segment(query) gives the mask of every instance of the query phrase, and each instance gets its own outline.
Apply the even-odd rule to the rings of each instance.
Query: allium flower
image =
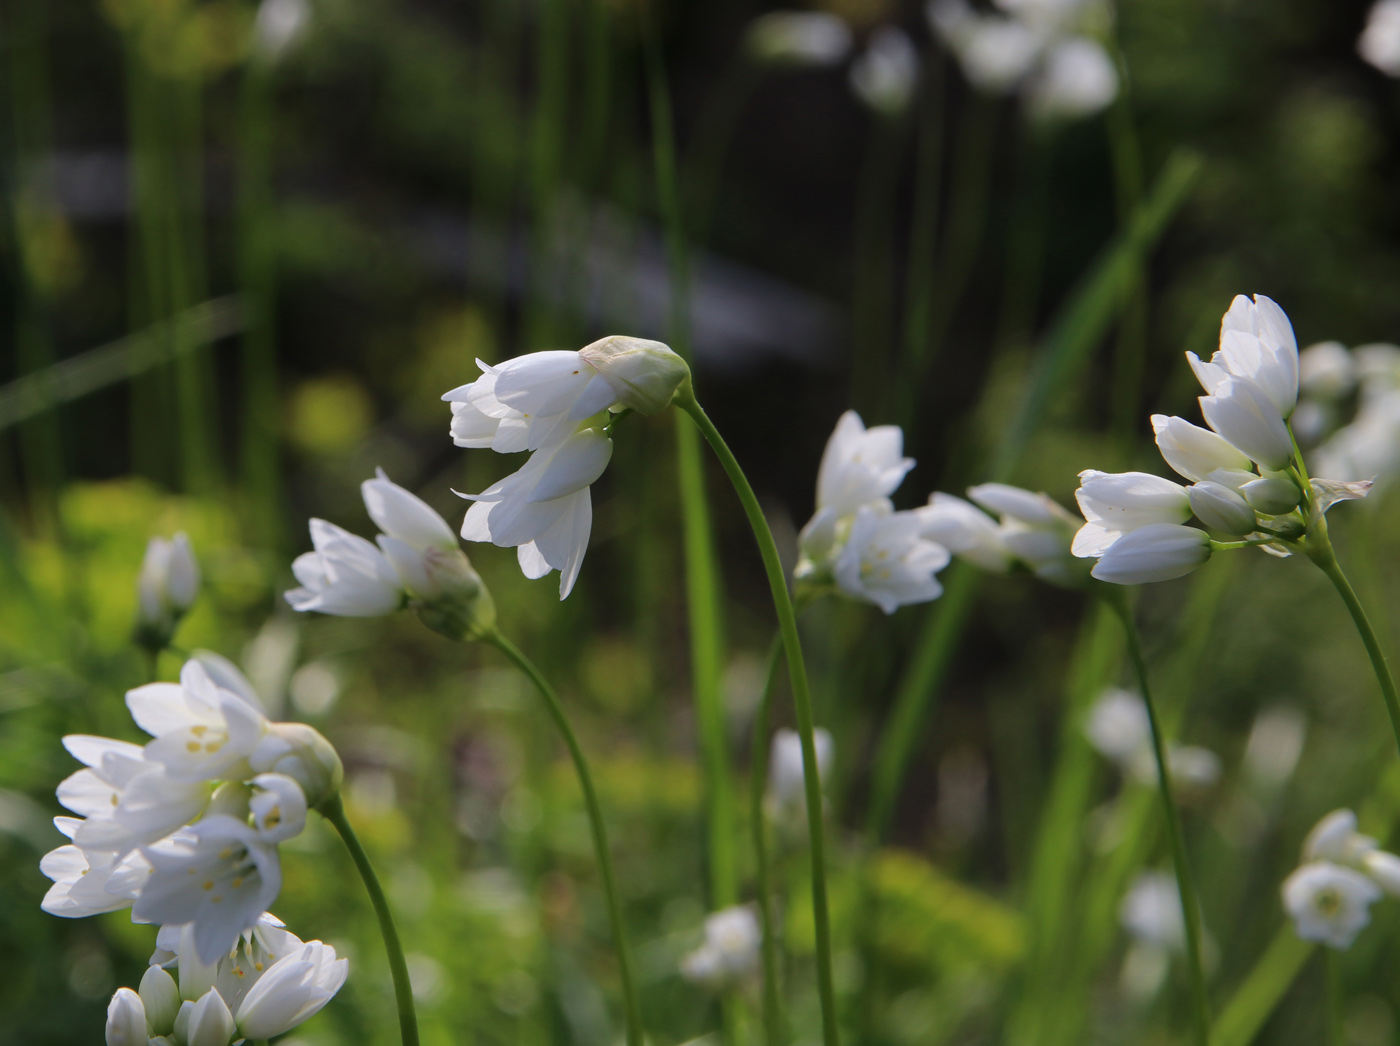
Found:
[[[406,594],[399,576],[378,547],[366,540],[324,520],[313,518],[310,522],[310,533],[315,552],[302,554],[293,562],[292,570],[302,587],[288,591],[285,597],[294,610],[319,612],[339,616],[379,616],[393,612],[404,605]]]
[[[852,34],[846,23],[836,15],[824,12],[788,11],[774,11],[756,18],[746,29],[744,44],[749,52],[757,61],[800,66],[833,66],[844,60],[852,45]]]
[[[757,969],[762,935],[756,916],[749,906],[740,906],[725,909],[708,916],[705,923],[703,944],[681,960],[681,972],[686,979],[716,990],[735,985],[752,976]]]
[[[1364,60],[1382,72],[1393,77],[1400,77],[1400,0],[1378,0],[1370,9],[1365,28],[1357,42],[1357,51]]]
[[[136,626],[136,639],[142,646],[159,651],[167,646],[180,620],[190,610],[199,592],[200,572],[187,537],[182,531],[169,540],[158,537],[150,538],[138,579],[138,610]]]
[[[606,467],[612,452],[606,412],[629,410],[646,415],[661,412],[690,378],[685,362],[662,343],[611,335],[577,351],[534,352],[494,367],[477,360],[484,376],[443,395],[452,405],[451,435],[458,446],[508,453],[526,450],[534,452],[521,470],[475,495],[460,495],[475,502],[463,523],[462,538],[516,548],[522,571],[533,580],[557,569],[561,572],[560,599],[566,598],[576,581],[588,543],[592,519],[590,487]]]
[[[955,54],[967,79],[979,90],[997,95],[1021,90],[1032,113],[1041,118],[1072,119],[1091,115],[1110,105],[1119,91],[1119,74],[1111,58],[1091,32],[1107,20],[1103,6],[1081,0],[1045,1],[999,0],[992,14],[975,10],[964,0],[930,0],[926,11],[933,30]]]
[[[814,592],[833,585],[847,596],[879,605],[888,614],[902,604],[936,599],[943,589],[934,576],[949,560],[947,549],[925,538],[921,511],[895,512],[889,497],[915,462],[902,456],[902,431],[896,426],[878,426],[867,430],[854,410],[843,414],[825,449],[818,474],[817,511],[799,535],[801,558],[793,574],[800,585]]]
[[[805,816],[806,804],[803,751],[800,736],[793,730],[782,728],[774,733],[770,751],[767,805],[770,814],[780,820],[795,820]],[[813,738],[817,760],[819,777],[825,780],[835,751],[830,733],[821,727],[814,729]]]
[[[1316,941],[1338,950],[1347,949],[1370,920],[1369,906],[1382,896],[1382,891],[1371,879],[1354,870],[1322,860],[1304,864],[1290,875],[1282,887],[1283,904],[1294,922],[1297,935],[1305,940]]]

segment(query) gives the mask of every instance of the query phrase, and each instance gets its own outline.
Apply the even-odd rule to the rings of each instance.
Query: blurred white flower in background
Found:
[[[737,986],[756,974],[759,962],[762,933],[755,913],[750,906],[736,906],[713,913],[705,919],[703,944],[681,960],[681,974],[688,980],[714,990]]]
[[[138,607],[135,631],[137,642],[149,649],[158,651],[168,645],[179,622],[192,606],[198,595],[201,577],[199,568],[188,539],[182,531],[170,539],[154,537],[149,540],[137,583]]]
[[[309,0],[262,0],[257,12],[254,25],[254,54],[265,61],[276,62],[303,38],[309,28],[312,12]]]
[[[956,56],[967,80],[976,88],[989,94],[1023,93],[1030,113],[1041,119],[1074,119],[1091,115],[1111,105],[1119,91],[1119,74],[1111,57],[1096,37],[1106,31],[1111,15],[1107,6],[1089,0],[999,0],[989,14],[975,9],[964,0],[931,0],[925,11],[932,29]]]
[[[799,534],[800,559],[793,573],[799,587],[813,593],[832,586],[851,598],[876,604],[889,614],[901,605],[935,599],[943,590],[934,575],[950,561],[947,549],[925,537],[922,510],[896,512],[889,498],[915,462],[902,454],[903,435],[900,427],[888,425],[867,429],[854,410],[843,413],[824,451],[818,474],[816,512]]]
[[[797,821],[805,818],[806,804],[803,752],[800,735],[791,729],[782,728],[775,732],[771,743],[768,787],[766,807],[770,815],[781,821]],[[829,732],[819,726],[813,733],[819,776],[824,782],[829,771],[834,752],[833,741]]]
[[[924,536],[984,570],[1002,574],[1019,564],[1043,579],[1058,584],[1075,584],[1081,573],[1070,553],[1070,543],[1078,526],[1076,519],[1047,495],[1000,483],[985,483],[968,489],[968,494],[981,508],[954,496],[935,491],[930,497],[927,506],[918,510]]]
[[[1400,0],[1378,0],[1369,11],[1366,25],[1357,42],[1357,51],[1364,60],[1382,72],[1393,77],[1400,77]]]
[[[1338,950],[1349,948],[1355,938],[1370,921],[1369,907],[1383,894],[1371,879],[1353,870],[1325,861],[1314,861],[1297,868],[1281,886],[1284,904],[1300,938],[1321,943]]]
[[[902,112],[910,101],[919,76],[918,54],[908,35],[895,25],[883,25],[873,31],[865,49],[853,62],[850,71],[850,83],[857,97],[876,112],[891,114]]]
[[[1305,446],[1317,472],[1342,480],[1374,480],[1379,487],[1389,486],[1400,473],[1400,347],[1383,343],[1363,345],[1351,350],[1335,341],[1311,345],[1300,353],[1301,395],[1293,423],[1294,431]]]
[[[1116,764],[1125,775],[1143,785],[1156,784],[1157,772],[1146,704],[1137,692],[1111,687],[1104,690],[1091,707],[1084,723],[1085,736],[1099,753]],[[1166,746],[1169,770],[1184,794],[1209,788],[1217,782],[1221,773],[1220,759],[1212,751],[1199,746],[1184,746],[1169,742]]]
[[[1144,871],[1138,875],[1124,897],[1119,909],[1119,919],[1130,940],[1120,976],[1120,982],[1126,994],[1141,1004],[1156,995],[1166,978],[1172,958],[1185,952],[1185,930],[1180,897],[1175,877],[1170,872]]]
[[[836,15],[824,12],[774,11],[754,19],[745,33],[745,46],[757,61],[804,66],[833,66],[844,60],[853,44],[851,31],[845,22]]]

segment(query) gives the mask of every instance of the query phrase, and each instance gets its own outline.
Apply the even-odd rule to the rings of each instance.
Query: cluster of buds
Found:
[[[1107,30],[1112,16],[1102,0],[995,0],[992,12],[983,13],[962,0],[929,0],[928,16],[935,33],[951,48],[968,80],[980,91],[996,95],[1020,92],[1033,115],[1043,118],[1071,119],[1092,115],[1111,104],[1119,92],[1119,75],[1111,57],[1096,37]]]
[[[348,976],[348,961],[320,941],[302,942],[271,914],[265,912],[215,963],[201,959],[188,926],[163,926],[158,933],[157,948],[137,990],[119,988],[109,1003],[106,1026],[106,1046],[228,1046],[233,1042],[267,1040],[291,1030],[319,1012],[339,990]]]
[[[1377,840],[1359,833],[1356,814],[1343,808],[1327,815],[1314,828],[1303,843],[1302,863],[1282,885],[1282,899],[1300,938],[1346,950],[1370,920],[1370,906],[1386,893],[1400,897],[1400,856],[1379,849]]]
[[[929,601],[941,595],[942,587],[934,575],[951,561],[948,550],[925,536],[922,516],[916,511],[895,511],[889,497],[914,465],[913,459],[902,456],[903,434],[898,426],[886,425],[867,429],[855,411],[844,412],[825,448],[818,474],[816,512],[800,533],[800,558],[794,573],[800,598],[813,596],[834,587],[852,599],[873,603],[889,614],[902,605]]]
[[[548,351],[526,354],[495,367],[477,360],[483,376],[442,396],[452,407],[451,435],[456,446],[491,449],[499,453],[531,452],[522,468],[478,494],[460,496],[474,502],[464,521],[460,536],[469,541],[488,541],[500,547],[515,547],[524,576],[535,580],[557,569],[560,573],[560,599],[566,598],[575,584],[588,546],[592,523],[591,484],[601,476],[611,458],[610,414],[629,411],[648,416],[662,412],[691,380],[686,362],[661,342],[611,335],[576,351]]]
[[[291,567],[302,587],[286,592],[287,602],[297,611],[314,611],[337,616],[381,616],[411,605],[427,626],[455,640],[478,638],[493,631],[495,620],[493,600],[444,519],[421,499],[389,480],[381,468],[374,479],[362,483],[362,495],[368,514],[381,531],[375,544],[324,520],[312,519],[309,527],[315,551],[298,556]]]
[[[148,544],[137,582],[137,612],[134,630],[134,639],[138,645],[156,654],[168,646],[181,620],[194,604],[200,588],[200,571],[186,534],[179,532],[171,539],[152,537]]]
[[[58,785],[58,801],[78,817],[58,816],[54,824],[71,842],[46,854],[40,868],[54,882],[41,906],[51,914],[77,918],[131,907],[133,921],[188,928],[197,959],[212,965],[254,927],[281,890],[279,844],[301,833],[309,811],[337,796],[344,773],[336,751],[319,733],[302,724],[269,722],[252,687],[232,664],[214,654],[203,654],[184,664],[179,683],[154,683],[128,691],[125,701],[137,725],[154,738],[143,746],[90,735],[67,735],[63,745],[85,766]]]
[[[1192,484],[1188,486],[1149,473],[1081,471],[1077,499],[1086,521],[1073,541],[1074,555],[1097,560],[1091,576],[1114,584],[1133,584],[1166,580],[1190,573],[1221,548],[1255,545],[1282,556],[1307,547],[1303,539],[1320,531],[1324,512],[1336,501],[1364,497],[1372,484],[1308,478],[1288,424],[1298,398],[1299,356],[1292,327],[1280,306],[1260,294],[1252,300],[1238,295],[1222,320],[1220,348],[1208,363],[1187,352],[1188,359],[1206,394],[1199,399],[1208,430],[1178,417],[1152,416],[1157,445],[1168,465]],[[1229,539],[1215,542],[1206,530],[1186,525],[1193,517]]]

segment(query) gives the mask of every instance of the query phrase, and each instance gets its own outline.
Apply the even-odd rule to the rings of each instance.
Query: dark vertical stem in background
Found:
[[[770,853],[768,843],[768,828],[764,802],[768,777],[772,710],[773,699],[783,655],[782,635],[778,633],[772,640],[766,660],[763,692],[754,725],[751,759],[750,798],[750,817],[754,843],[756,894],[760,919],[763,974],[763,1021],[767,1046],[780,1046],[785,1040],[785,1024],[779,978],[778,931],[773,909]]]

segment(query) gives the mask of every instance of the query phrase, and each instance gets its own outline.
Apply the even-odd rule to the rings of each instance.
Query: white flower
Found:
[[[1372,880],[1357,871],[1319,859],[1303,865],[1293,872],[1282,886],[1283,901],[1300,938],[1325,944],[1335,949],[1347,949],[1370,920],[1369,906],[1382,896],[1382,891]]]
[[[251,782],[255,791],[248,802],[254,825],[263,842],[276,843],[298,836],[305,827],[307,812],[307,798],[299,784],[290,777],[277,773],[264,773],[254,777]]]
[[[160,649],[167,645],[178,622],[192,606],[197,596],[200,583],[200,572],[187,537],[182,531],[169,540],[158,537],[150,538],[138,579],[137,636],[142,643],[155,649]]]
[[[232,948],[210,963],[203,962],[198,955],[195,943],[195,923],[163,925],[158,932],[156,952],[151,957],[152,969],[166,967],[178,972],[178,997],[191,1001],[199,1000],[210,988],[216,988],[232,1012],[236,1013],[241,1002],[263,974],[282,958],[300,952],[304,943],[285,928],[284,924],[269,913],[263,912],[251,928],[242,933]]]
[[[1222,320],[1219,350],[1213,355],[1209,364],[1201,363],[1194,353],[1186,353],[1208,396],[1216,393],[1215,386],[1226,377],[1244,378],[1255,384],[1284,420],[1291,414],[1297,399],[1299,376],[1299,360],[1295,336],[1286,314],[1274,301],[1262,295],[1255,295],[1253,301],[1243,295],[1237,295]]]
[[[917,510],[922,528],[922,535],[984,570],[1003,574],[1009,569],[1012,557],[1003,540],[1000,525],[986,513],[967,501],[945,493],[935,492],[930,497],[927,507]]]
[[[145,1008],[140,995],[128,988],[119,988],[108,1005],[105,1033],[107,1046],[146,1046],[149,1038]]]
[[[776,818],[805,815],[806,803],[803,750],[800,736],[793,730],[782,728],[775,732],[771,743],[767,802],[771,812]],[[834,752],[833,742],[829,731],[819,727],[813,733],[819,778],[824,780],[828,772]]]
[[[899,426],[883,425],[867,429],[856,411],[847,411],[841,415],[825,448],[819,468],[817,486],[817,513],[804,531],[804,548],[807,543],[807,531],[818,526],[818,518],[835,520],[852,514],[860,507],[887,497],[894,492],[916,461],[902,455],[903,435]]]
[[[919,66],[917,53],[907,34],[894,25],[882,25],[873,32],[865,50],[853,63],[850,72],[850,82],[857,96],[872,109],[884,113],[898,113],[907,106],[919,76]]]
[[[398,575],[403,588],[412,596],[429,603],[447,599],[471,602],[483,592],[482,583],[459,546],[456,536],[441,515],[416,496],[389,480],[382,468],[376,470],[376,478],[362,483],[362,495],[368,513],[381,532],[376,539],[385,557]]]
[[[1247,472],[1251,469],[1250,459],[1240,450],[1216,433],[1175,416],[1151,415],[1151,420],[1158,447],[1164,459],[1177,473],[1194,482],[1203,481],[1219,470]]]
[[[1293,443],[1283,417],[1261,387],[1249,378],[1225,377],[1214,385],[1214,394],[1198,398],[1207,424],[1260,465],[1277,470],[1286,468],[1293,454]]]
[[[756,916],[749,906],[739,906],[721,910],[707,917],[704,929],[704,942],[699,948],[682,959],[681,972],[687,979],[714,989],[730,986],[752,975],[757,968],[762,935]]]
[[[1167,951],[1180,952],[1184,950],[1185,930],[1180,897],[1174,876],[1164,872],[1143,872],[1135,880],[1120,907],[1120,921],[1129,934],[1138,941]]]
[[[1013,559],[1022,562],[1040,578],[1058,584],[1073,584],[1077,579],[1070,551],[1070,544],[1077,526],[1075,518],[1046,494],[999,483],[987,483],[968,488],[968,496],[984,509],[999,516],[998,539]]]
[[[460,536],[469,541],[489,541],[500,547],[517,547],[520,566],[527,578],[535,579],[559,569],[561,601],[569,595],[579,574],[591,531],[592,515],[590,487],[608,465],[612,452],[612,441],[600,428],[580,427],[564,440],[540,447],[519,470],[476,495],[460,495],[475,502],[466,514]]]
[[[316,940],[307,943],[298,950],[281,958],[262,974],[238,1006],[236,1020],[238,1034],[253,1040],[270,1039],[286,1032],[314,1016],[341,988],[348,974],[348,960],[337,957],[335,949]]]
[[[1258,523],[1254,509],[1246,498],[1226,485],[1212,481],[1202,481],[1187,488],[1190,507],[1195,516],[1208,526],[1231,535],[1244,535],[1254,531]]]
[[[144,1007],[147,1022],[153,1035],[170,1035],[181,1005],[180,991],[173,978],[161,967],[152,965],[148,967],[141,980],[138,992]]]
[[[1092,115],[1107,107],[1117,96],[1119,88],[1118,73],[1111,58],[1099,43],[1085,37],[1071,37],[1058,42],[1049,49],[1040,68],[1027,84],[1027,98],[1033,113],[1043,118],[1073,119]]]
[[[257,830],[234,817],[214,814],[141,851],[152,869],[133,906],[133,918],[154,923],[194,923],[194,940],[199,960],[210,965],[235,945],[240,934],[253,927],[281,889],[280,863],[275,845],[264,841]]]
[[[745,35],[745,44],[753,58],[762,61],[797,65],[826,66],[834,65],[844,59],[852,44],[851,33],[845,22],[835,15],[823,12],[775,11],[756,18],[749,26]]]
[[[1365,29],[1356,43],[1358,54],[1367,62],[1389,76],[1400,77],[1400,0],[1379,0],[1370,8]]]
[[[137,851],[121,857],[114,851],[101,851],[67,844],[48,853],[40,861],[40,871],[54,882],[41,903],[41,909],[53,915],[68,918],[81,918],[130,907],[137,896],[141,875],[148,865]],[[54,823],[62,833],[70,838],[82,822],[75,818],[57,817]]]
[[[1167,580],[1182,576],[1203,564],[1211,555],[1210,538],[1204,531],[1180,524],[1150,524],[1118,537],[1102,554],[1091,572],[1093,578],[1117,584],[1140,584]]]
[[[1357,365],[1349,351],[1340,342],[1330,341],[1312,345],[1299,352],[1299,383],[1301,391],[1312,396],[1332,400],[1342,397],[1349,393],[1357,382]]]
[[[304,35],[310,23],[311,11],[308,0],[263,0],[259,6],[254,26],[254,52],[265,60],[276,61]]]
[[[1322,818],[1305,839],[1302,850],[1302,857],[1305,862],[1323,860],[1346,865],[1357,865],[1366,854],[1377,849],[1377,840],[1359,833],[1356,815],[1350,809],[1339,809],[1332,812]]]
[[[1072,547],[1073,554],[1082,558],[1101,556],[1125,534],[1150,525],[1182,524],[1191,517],[1190,495],[1182,485],[1148,473],[1134,472],[1112,474],[1090,469],[1079,474],[1081,484],[1076,493],[1076,499],[1087,522],[1076,535]]]
[[[145,758],[162,765],[171,777],[189,782],[252,776],[235,772],[242,767],[269,725],[261,710],[249,704],[241,695],[216,685],[200,662],[191,658],[183,667],[179,684],[154,683],[128,691],[125,701],[137,725],[155,738],[144,747]]]
[[[1109,688],[1102,693],[1091,708],[1084,728],[1087,737],[1095,749],[1108,758],[1126,765],[1136,758],[1140,752],[1151,747],[1150,723],[1145,705],[1139,694],[1117,688]]]
[[[849,597],[874,603],[889,615],[904,604],[930,601],[938,597],[943,588],[934,575],[949,563],[951,557],[945,548],[921,537],[922,524],[918,512],[883,512],[880,507],[862,506],[856,513],[848,537],[833,566],[833,575],[839,588]]]
[[[293,572],[302,587],[288,591],[284,596],[296,611],[315,611],[340,616],[380,616],[397,610],[404,604],[405,596],[402,580],[383,553],[374,544],[331,523],[313,517],[310,521],[310,533],[315,552],[301,554],[292,564]]]

